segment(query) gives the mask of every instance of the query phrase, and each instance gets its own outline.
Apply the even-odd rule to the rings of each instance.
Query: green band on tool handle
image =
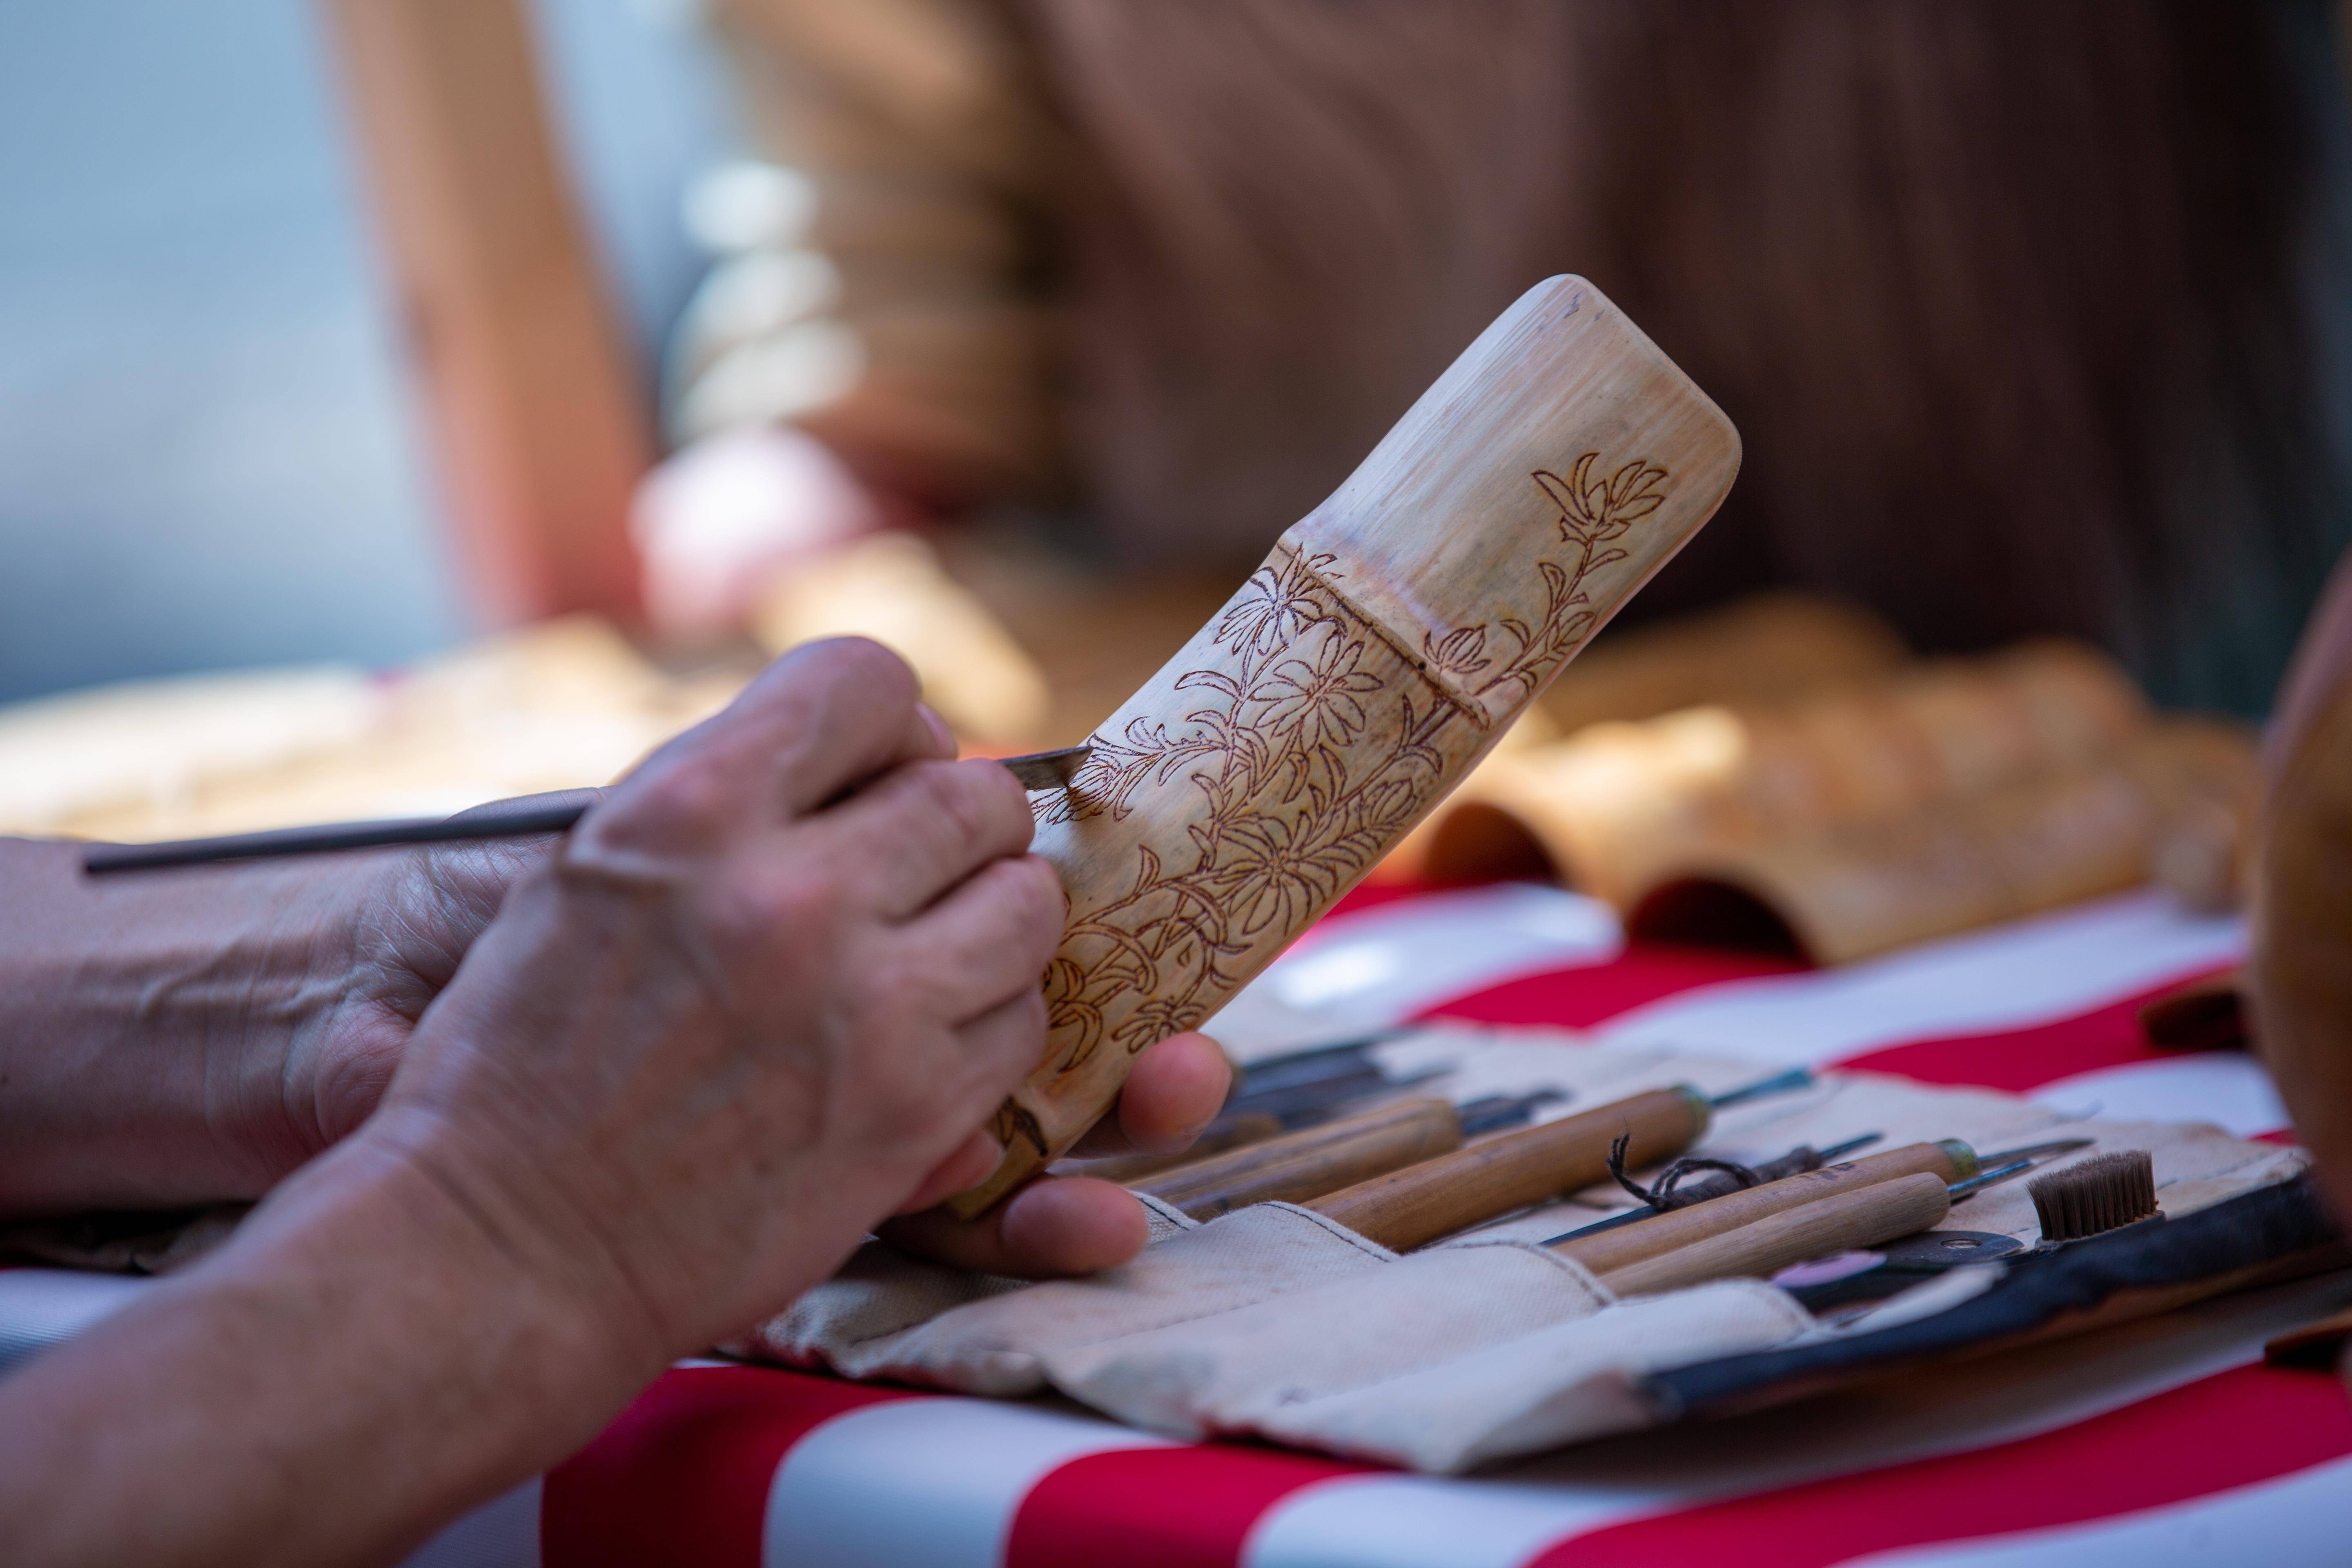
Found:
[[[1979,1173],[1981,1167],[1976,1152],[1969,1143],[1958,1140],[1940,1140],[1937,1144],[1949,1155],[1954,1170],[1953,1181],[1967,1181]]]

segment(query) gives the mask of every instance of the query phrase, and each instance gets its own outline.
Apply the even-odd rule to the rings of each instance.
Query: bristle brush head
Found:
[[[2158,1211],[2151,1154],[2145,1151],[2123,1151],[2097,1155],[2071,1167],[2036,1178],[2028,1184],[2045,1242],[2064,1242],[2095,1236],[2151,1216]]]

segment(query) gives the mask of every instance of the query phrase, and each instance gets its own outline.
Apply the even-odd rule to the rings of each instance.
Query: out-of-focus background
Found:
[[[384,666],[446,647],[478,628],[436,511],[439,503],[323,16],[309,0],[92,0],[90,4],[0,7],[0,700],[142,675],[324,658]],[[684,184],[735,150],[732,110],[690,0],[551,0],[533,10],[565,148],[609,280],[650,363],[706,267],[677,217]]]
[[[1487,0],[1460,7],[954,0],[97,0],[0,11],[0,831],[140,838],[419,810],[609,779],[797,640],[856,630],[899,647],[971,750],[1005,752],[1080,739],[1181,642],[1503,305],[1549,273],[1590,276],[1727,409],[1747,444],[1733,499],[1385,875],[1551,875],[1682,936],[1757,931],[1693,889],[1742,888],[1766,904],[1767,938],[1832,961],[2157,877],[2206,907],[2238,896],[2259,723],[2323,576],[2352,532],[2352,141],[2340,8],[2329,0],[1887,7],[1859,0]]]

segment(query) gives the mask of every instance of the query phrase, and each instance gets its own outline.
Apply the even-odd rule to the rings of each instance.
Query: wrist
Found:
[[[439,1391],[438,1402],[465,1404],[486,1425],[473,1438],[502,1452],[528,1452],[532,1467],[551,1463],[588,1436],[668,1362],[663,1348],[614,1305],[612,1291],[562,1239],[541,1234],[395,1115],[383,1118],[286,1181],[255,1211],[220,1261],[223,1275],[248,1273],[260,1288],[335,1306],[331,1315]]]

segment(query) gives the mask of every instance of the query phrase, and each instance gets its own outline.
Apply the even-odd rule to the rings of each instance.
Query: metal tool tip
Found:
[[[999,759],[1028,792],[1036,792],[1067,787],[1083,763],[1091,754],[1091,744],[1079,745],[1007,758]]]

